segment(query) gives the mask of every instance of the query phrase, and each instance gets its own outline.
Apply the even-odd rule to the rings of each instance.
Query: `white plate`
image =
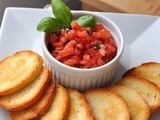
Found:
[[[109,18],[117,24],[123,32],[126,43],[124,51],[116,76],[114,77],[114,81],[115,81],[119,80],[123,73],[127,70],[142,63],[151,61],[160,62],[160,19],[159,17],[139,15],[118,14],[112,13],[100,13]],[[8,8],[5,10],[4,17],[2,23],[0,35],[0,60],[1,60],[9,55],[21,50],[28,49],[32,50],[42,55],[41,46],[41,33],[36,31],[36,27],[40,20],[44,17],[48,16],[52,16],[52,14],[51,10],[38,9],[24,8]],[[4,109],[0,108],[0,120],[9,120],[9,118],[8,114]],[[151,115],[150,120],[158,120],[160,117],[160,111],[158,111]]]

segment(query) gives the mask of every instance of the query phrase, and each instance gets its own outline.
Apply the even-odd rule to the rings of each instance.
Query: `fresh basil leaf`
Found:
[[[49,32],[54,32],[58,31],[63,28],[63,26],[61,22],[55,18],[51,17],[46,17],[42,19],[38,25],[37,28],[38,31]]]
[[[101,48],[100,43],[98,41],[94,47],[93,45],[93,49],[96,50]]]
[[[85,27],[90,27],[92,29],[97,25],[96,18],[93,16],[89,15],[85,15],[83,16],[78,18],[76,21],[80,26]]]
[[[57,19],[63,23],[64,27],[65,27],[69,28],[70,26],[70,24],[72,20],[72,14],[69,8],[68,9],[68,5],[67,7],[64,2],[61,1],[63,0],[54,0],[50,1],[52,2],[52,11],[54,15]]]

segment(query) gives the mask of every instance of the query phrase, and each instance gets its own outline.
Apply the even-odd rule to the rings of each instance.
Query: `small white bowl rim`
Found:
[[[121,55],[124,49],[124,38],[122,33],[118,26],[112,21],[106,17],[102,15],[97,14],[99,13],[95,13],[88,11],[72,11],[73,14],[85,14],[92,15],[96,17],[100,17],[99,18],[107,20],[107,22],[108,22],[113,26],[115,27],[118,32],[120,37],[121,43],[119,50],[114,58],[109,62],[101,66],[93,68],[77,68],[66,65],[62,63],[53,57],[49,52],[46,46],[45,39],[45,34],[47,33],[43,33],[42,43],[42,47],[49,58],[55,62],[55,63],[60,65],[66,69],[67,69],[79,72],[90,72],[95,71],[97,70],[107,68],[105,67],[109,66],[115,62]]]

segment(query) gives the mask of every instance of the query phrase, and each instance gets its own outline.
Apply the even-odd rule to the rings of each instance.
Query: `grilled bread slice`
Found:
[[[0,106],[1,106],[10,111],[15,111],[23,109],[31,105],[32,104],[41,97],[42,94],[44,93],[45,89],[50,81],[51,81],[51,75],[48,69],[44,67],[42,71],[38,77],[30,84],[19,91],[17,91],[17,92],[7,96],[0,97]]]
[[[114,93],[110,91],[105,91],[101,89],[93,89],[84,93],[90,105],[96,120],[130,120],[130,116],[129,109],[127,104],[122,97],[121,97],[115,93]]]
[[[35,119],[40,116],[45,114],[49,108],[52,102],[52,99],[55,93],[54,89],[54,85],[55,85],[52,81],[51,83],[46,90],[42,97],[43,98],[41,98],[33,104],[30,106],[22,110],[18,111],[10,112],[10,116],[11,120],[26,120]]]
[[[139,66],[133,68],[127,71],[123,76],[123,77],[125,76],[129,76],[133,75],[131,76],[136,76],[147,79],[155,84],[159,87],[160,87],[160,63],[152,62],[147,62],[149,63],[145,63]]]
[[[52,120],[50,119],[59,120],[65,120],[67,116],[69,108],[69,96],[67,90],[60,85],[56,84],[56,89],[55,87],[56,92],[51,104],[51,105],[49,109],[45,115],[40,118],[40,120]]]
[[[68,89],[68,91],[70,99],[70,105],[68,114],[67,119],[68,120],[94,120],[94,117],[88,102],[87,101],[84,95],[80,93],[76,90],[70,89]]]
[[[127,103],[128,104],[131,116],[131,120],[147,120],[149,119],[150,111],[147,101],[143,98],[143,96],[139,94],[139,93],[134,90],[124,86],[118,85],[113,85],[115,86],[111,86],[103,89],[108,90],[109,90],[114,92],[118,94],[124,98],[124,99]]]
[[[0,96],[8,95],[17,91],[21,89],[25,86],[29,84],[34,81],[34,80],[42,70],[42,66],[43,62],[42,58],[37,54],[33,52],[28,50],[23,50],[25,51],[18,52],[13,55],[8,57],[1,61],[0,62]]]
[[[133,76],[128,76],[123,78],[116,84],[118,84],[123,85],[135,90],[141,94],[146,100],[148,103],[151,110],[152,111],[154,111],[160,107],[160,88],[156,85],[149,81],[145,79]]]

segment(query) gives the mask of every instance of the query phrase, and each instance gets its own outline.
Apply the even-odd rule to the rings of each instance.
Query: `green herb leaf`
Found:
[[[50,1],[52,2],[52,11],[55,17],[60,21],[61,21],[61,23],[65,26],[63,27],[68,27],[69,29],[70,25],[70,24],[72,20],[72,14],[69,8],[68,9],[68,5],[67,7],[64,2],[61,1],[63,0],[54,0]]]
[[[94,46],[93,47],[94,51],[95,50],[102,48],[100,47],[100,43],[98,41],[97,44]]]
[[[74,66],[75,67],[76,67],[80,64],[76,63],[72,65]]]
[[[49,32],[55,32],[61,30],[63,27],[62,23],[56,19],[52,17],[46,17],[42,19],[38,25],[37,28],[38,31]]]
[[[76,21],[80,26],[85,27],[90,27],[92,30],[97,24],[95,17],[90,15],[84,15],[86,16],[79,17]]]
[[[87,35],[88,34],[91,34],[92,31],[90,30],[86,30]]]

